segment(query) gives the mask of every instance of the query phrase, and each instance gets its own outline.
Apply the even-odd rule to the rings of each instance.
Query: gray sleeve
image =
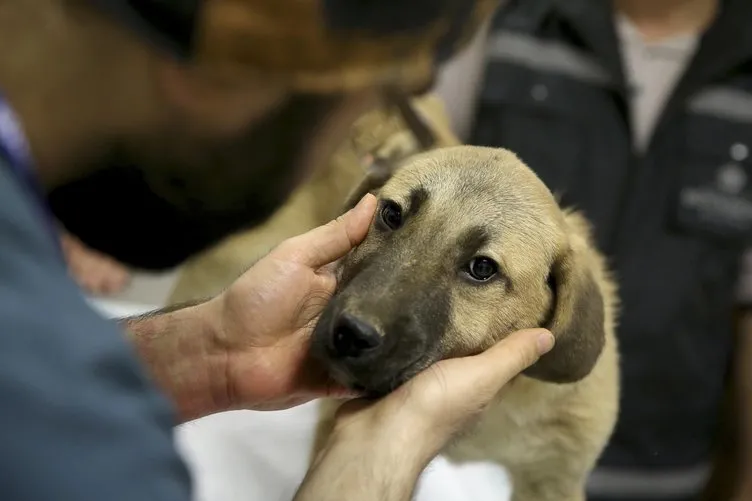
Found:
[[[173,446],[173,413],[164,398],[153,388],[118,327],[92,311],[73,282],[69,280],[63,263],[28,202],[0,164],[0,498],[17,501],[190,501],[189,473]]]

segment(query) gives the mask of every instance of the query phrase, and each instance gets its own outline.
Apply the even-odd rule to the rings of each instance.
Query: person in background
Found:
[[[132,267],[167,270],[234,231],[263,222],[345,137],[354,119],[368,109],[384,89],[411,94],[429,87],[437,64],[459,47],[493,11],[494,1],[377,2],[270,0],[5,0],[0,3],[0,291],[0,493],[12,501],[188,501],[191,497],[190,477],[172,442],[174,424],[233,409],[281,410],[323,396],[357,396],[335,384],[307,355],[311,328],[337,284],[331,265],[363,240],[376,211],[376,198],[370,195],[335,221],[283,242],[218,296],[121,321],[121,328],[95,314],[69,275],[57,230],[58,222],[86,245]],[[553,347],[554,337],[545,330],[518,331],[479,356],[443,361],[377,402],[354,399],[339,413],[334,433],[297,493],[297,500],[407,501],[426,463],[514,377]]]
[[[722,432],[733,432],[738,451],[732,470],[726,471],[727,489],[715,499],[752,500],[752,268],[743,262],[752,241],[752,3],[747,0],[513,0],[506,3],[473,45],[445,70],[439,84],[458,133],[470,144],[510,148],[529,164],[564,203],[582,209],[594,226],[600,248],[607,253],[619,284],[622,303],[619,330],[623,386],[620,418],[612,438],[589,482],[589,501],[695,501],[702,497],[721,449]],[[731,395],[730,416],[724,416],[725,396]]]

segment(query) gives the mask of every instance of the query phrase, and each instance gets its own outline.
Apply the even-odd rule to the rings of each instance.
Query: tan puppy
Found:
[[[494,461],[506,467],[512,477],[514,501],[564,501],[585,500],[585,481],[613,431],[618,409],[618,357],[614,329],[617,292],[599,252],[594,248],[586,220],[575,211],[563,210],[541,180],[511,152],[500,149],[460,146],[431,151],[411,157],[386,181],[369,177],[351,197],[350,205],[370,190],[380,198],[378,210],[365,241],[341,262],[341,286],[314,329],[312,350],[339,382],[374,395],[385,394],[439,359],[478,353],[517,329],[546,326],[557,337],[554,349],[506,387],[503,396],[484,413],[480,420],[445,452],[450,459]],[[326,437],[338,402],[324,401],[316,448]]]

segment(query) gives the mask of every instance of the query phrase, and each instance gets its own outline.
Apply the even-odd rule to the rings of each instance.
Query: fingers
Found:
[[[304,234],[287,240],[274,252],[278,257],[297,262],[313,268],[319,268],[332,262],[344,256],[365,238],[376,208],[376,198],[369,193],[352,209],[335,220],[314,229]]]
[[[477,361],[472,366],[476,383],[487,387],[489,391],[497,392],[510,380],[532,365],[544,354],[551,350],[554,344],[554,337],[549,331],[541,329],[529,329],[515,332],[484,352],[474,357]]]
[[[442,360],[430,367],[403,386],[403,393],[417,390],[423,393],[430,391],[437,391],[461,400],[472,401],[476,404],[485,405],[487,399],[498,393],[509,381],[536,362],[540,356],[552,349],[554,338],[549,331],[542,329],[528,329],[515,332],[482,353],[477,355]],[[440,378],[439,385],[436,377]]]
[[[87,247],[70,235],[65,234],[60,238],[64,249],[67,264],[70,272],[76,282],[88,292],[96,294],[110,294],[119,292],[127,286],[130,280],[130,274],[127,268],[109,257]]]
[[[354,390],[347,388],[336,383],[333,382],[328,385],[323,393],[322,397],[329,398],[340,399],[345,400],[356,399],[362,396],[360,393]]]

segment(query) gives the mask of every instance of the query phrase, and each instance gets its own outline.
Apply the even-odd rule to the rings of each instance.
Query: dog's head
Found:
[[[521,328],[546,327],[558,338],[555,348],[524,373],[528,376],[551,382],[575,382],[590,373],[604,345],[604,300],[591,272],[591,256],[585,236],[569,227],[566,217],[547,187],[513,153],[501,149],[461,146],[435,150],[412,157],[390,177],[382,169],[366,179],[350,200],[350,205],[370,190],[379,197],[379,206],[365,241],[341,262],[339,288],[314,329],[312,350],[340,383],[376,395],[388,392],[439,359],[479,353],[512,332]]]

